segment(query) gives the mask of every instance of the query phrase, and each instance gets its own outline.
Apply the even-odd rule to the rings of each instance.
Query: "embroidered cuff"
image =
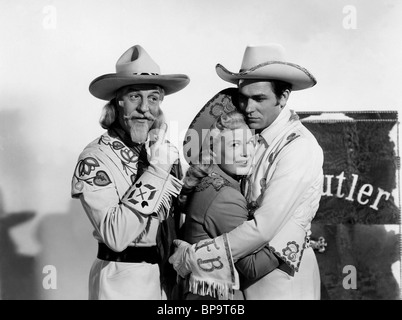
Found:
[[[178,196],[182,187],[182,182],[178,179],[161,169],[151,165],[141,176],[128,190],[121,201],[128,207],[145,215],[149,215],[155,212],[159,216],[160,212],[169,212],[170,206],[170,201],[172,196]],[[167,217],[159,217],[162,221]],[[159,210],[164,207],[168,210]]]
[[[301,261],[304,250],[307,245],[307,235],[306,231],[293,220],[289,220],[285,225],[274,238],[270,241],[269,246],[272,251],[284,262],[291,268],[292,272],[291,276],[294,276],[294,273],[298,271]]]
[[[192,273],[189,279],[189,292],[203,296],[208,295],[224,300],[233,299],[235,289],[239,289],[239,277],[234,265],[229,242],[227,235],[223,235],[213,239],[203,240],[192,246],[192,248],[195,259],[191,261],[192,265]]]

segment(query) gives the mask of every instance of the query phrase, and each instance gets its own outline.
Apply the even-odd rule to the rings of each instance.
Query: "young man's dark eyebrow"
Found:
[[[262,94],[256,94],[251,96],[251,98],[256,99],[257,98],[261,98],[259,99],[263,98],[267,98],[267,95],[265,94],[260,93]]]
[[[268,96],[266,94],[262,93],[258,94],[254,94],[250,96],[247,96],[242,93],[239,93],[240,97],[253,98],[251,99],[263,98],[267,98]]]

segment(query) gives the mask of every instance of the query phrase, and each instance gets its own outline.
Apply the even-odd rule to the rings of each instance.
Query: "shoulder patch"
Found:
[[[94,157],[89,156],[79,160],[77,164],[75,169],[72,183],[73,193],[77,193],[82,192],[86,186],[94,187],[92,186],[104,187],[112,183],[112,182],[103,165]]]

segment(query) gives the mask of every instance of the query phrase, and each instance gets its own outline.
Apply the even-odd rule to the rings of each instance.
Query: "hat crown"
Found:
[[[260,64],[270,61],[281,61],[286,62],[286,53],[284,48],[282,45],[274,43],[260,46],[247,46],[244,53],[241,67],[240,72],[250,69]]]
[[[116,73],[123,75],[158,75],[161,73],[158,65],[140,45],[135,45],[127,50],[118,60],[116,64]]]
[[[96,78],[90,83],[89,90],[91,94],[100,99],[109,101],[114,98],[117,91],[124,86],[140,84],[149,84],[162,87],[167,95],[180,91],[187,86],[190,80],[188,76],[184,74],[161,74],[160,67],[140,45],[134,45],[123,53],[117,61],[115,66],[116,68],[116,73],[111,73],[102,75]]]
[[[232,72],[225,68],[221,64],[217,64],[215,68],[217,73],[220,78],[228,82],[238,85],[240,80],[249,79],[265,81],[279,80],[291,84],[292,91],[301,90],[314,86],[317,82],[313,75],[308,70],[297,64],[291,62],[287,60],[285,49],[282,45],[274,43],[269,43],[265,45],[255,46],[248,46],[244,53],[240,71],[237,73]]]

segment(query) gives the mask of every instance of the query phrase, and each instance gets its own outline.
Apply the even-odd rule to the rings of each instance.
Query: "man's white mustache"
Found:
[[[125,115],[123,116],[125,120],[140,119],[145,119],[153,121],[157,118],[155,117],[148,111],[142,114],[139,113],[135,111],[132,112],[132,113],[127,116]]]

